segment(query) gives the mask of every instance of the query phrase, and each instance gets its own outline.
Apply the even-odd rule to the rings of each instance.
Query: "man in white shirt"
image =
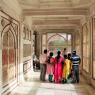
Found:
[[[39,60],[40,58],[40,80],[45,81],[46,69],[47,57],[47,49],[45,49],[43,54],[41,54]]]

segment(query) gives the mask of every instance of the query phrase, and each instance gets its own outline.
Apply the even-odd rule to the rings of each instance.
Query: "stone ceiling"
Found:
[[[68,8],[69,6],[69,8],[73,7],[74,8],[87,7],[91,5],[95,0],[17,0],[23,5],[21,6],[25,9],[28,8],[26,9],[35,8],[37,9],[42,8],[42,9],[45,8],[49,9],[50,7],[50,9],[53,8]]]
[[[32,22],[33,20],[33,26],[34,24],[35,28],[42,29],[65,29],[63,28],[68,29],[74,29],[79,27],[80,25],[80,21],[84,16],[89,15],[89,7],[93,4],[95,3],[95,0],[18,0],[21,5],[21,6],[23,10],[23,14],[26,16],[31,16]]]

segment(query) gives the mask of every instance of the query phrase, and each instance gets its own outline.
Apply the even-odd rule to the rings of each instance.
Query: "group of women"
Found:
[[[53,57],[53,52],[50,52],[49,57],[48,55],[47,65],[47,69],[48,79],[50,82],[61,83],[66,83],[69,78],[73,76],[70,76],[72,71],[71,72],[72,68],[71,56],[70,52],[67,56],[66,54],[62,56],[60,51],[58,51],[57,54],[57,56]]]

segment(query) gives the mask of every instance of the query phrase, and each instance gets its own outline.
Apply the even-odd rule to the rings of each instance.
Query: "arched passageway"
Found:
[[[47,74],[46,77],[46,81],[44,82],[40,81],[40,72],[39,70],[33,71],[33,66],[30,71],[24,75],[24,81],[19,85],[21,86],[19,86],[10,93],[10,95],[15,95],[15,94],[19,95],[23,94],[24,95],[47,95],[51,94],[53,95],[57,94],[60,95],[58,94],[62,95],[64,94],[69,95],[73,94],[78,95],[92,95],[92,93],[95,93],[94,88],[92,88],[92,87],[88,85],[88,83],[82,75],[80,73],[80,83],[78,84],[71,83],[61,84],[57,84],[52,82],[51,84],[48,80]],[[42,49],[44,46],[44,48],[48,46],[49,46],[50,43],[48,43],[52,41],[53,40],[51,39],[56,40],[57,37],[55,36],[57,35],[59,40],[60,37],[61,36],[56,33],[55,34],[48,37],[47,34],[41,34],[42,38],[43,36],[42,41],[42,46],[41,45]],[[75,49],[79,51],[79,52],[76,53],[80,53],[79,47],[80,47],[80,35],[79,37],[78,33],[76,33],[74,34],[75,38],[70,38],[70,40],[71,42],[75,40],[76,39],[77,39],[75,43],[73,44],[76,44],[76,47],[73,47],[72,43],[69,45],[68,46],[69,49],[69,46],[73,48],[77,48]],[[64,38],[62,35],[61,38]],[[47,41],[46,43],[44,42],[43,41]],[[67,39],[65,41],[68,39],[69,39],[67,36]],[[70,52],[69,50],[68,48],[68,52]],[[80,69],[81,71],[81,67],[80,65]],[[74,36],[69,36],[72,37]],[[54,37],[56,38],[53,38]],[[60,45],[59,46],[60,48]],[[52,52],[52,49],[51,50]]]
[[[0,0],[0,95],[6,95],[10,93],[12,95],[38,95],[42,94],[43,95],[55,95],[53,94],[64,95],[62,94],[69,95],[73,94],[76,95],[94,95],[95,93],[92,89],[95,89],[95,0]],[[33,59],[36,54],[36,59],[38,59],[38,66],[40,66],[39,62],[39,58],[40,54],[42,54],[44,49],[46,49],[46,48],[51,51],[55,52],[55,54],[58,49],[59,50],[63,51],[64,48],[67,48],[67,52],[72,52],[73,48],[81,58],[80,71],[80,80],[81,80],[79,84],[61,84],[49,83],[46,76],[46,82],[41,82],[39,78],[40,72],[40,70],[34,72],[33,69]],[[34,69],[36,66],[36,65],[35,64]]]

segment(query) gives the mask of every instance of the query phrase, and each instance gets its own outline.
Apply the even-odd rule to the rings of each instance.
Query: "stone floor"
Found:
[[[94,91],[95,89],[86,84],[85,80],[81,77],[81,80],[79,84],[59,84],[49,83],[48,81],[44,82],[44,83],[39,80],[39,72],[32,72],[34,71],[27,73],[24,77],[24,81],[17,87],[12,91],[13,92],[9,94],[12,95],[95,95],[95,91]]]

